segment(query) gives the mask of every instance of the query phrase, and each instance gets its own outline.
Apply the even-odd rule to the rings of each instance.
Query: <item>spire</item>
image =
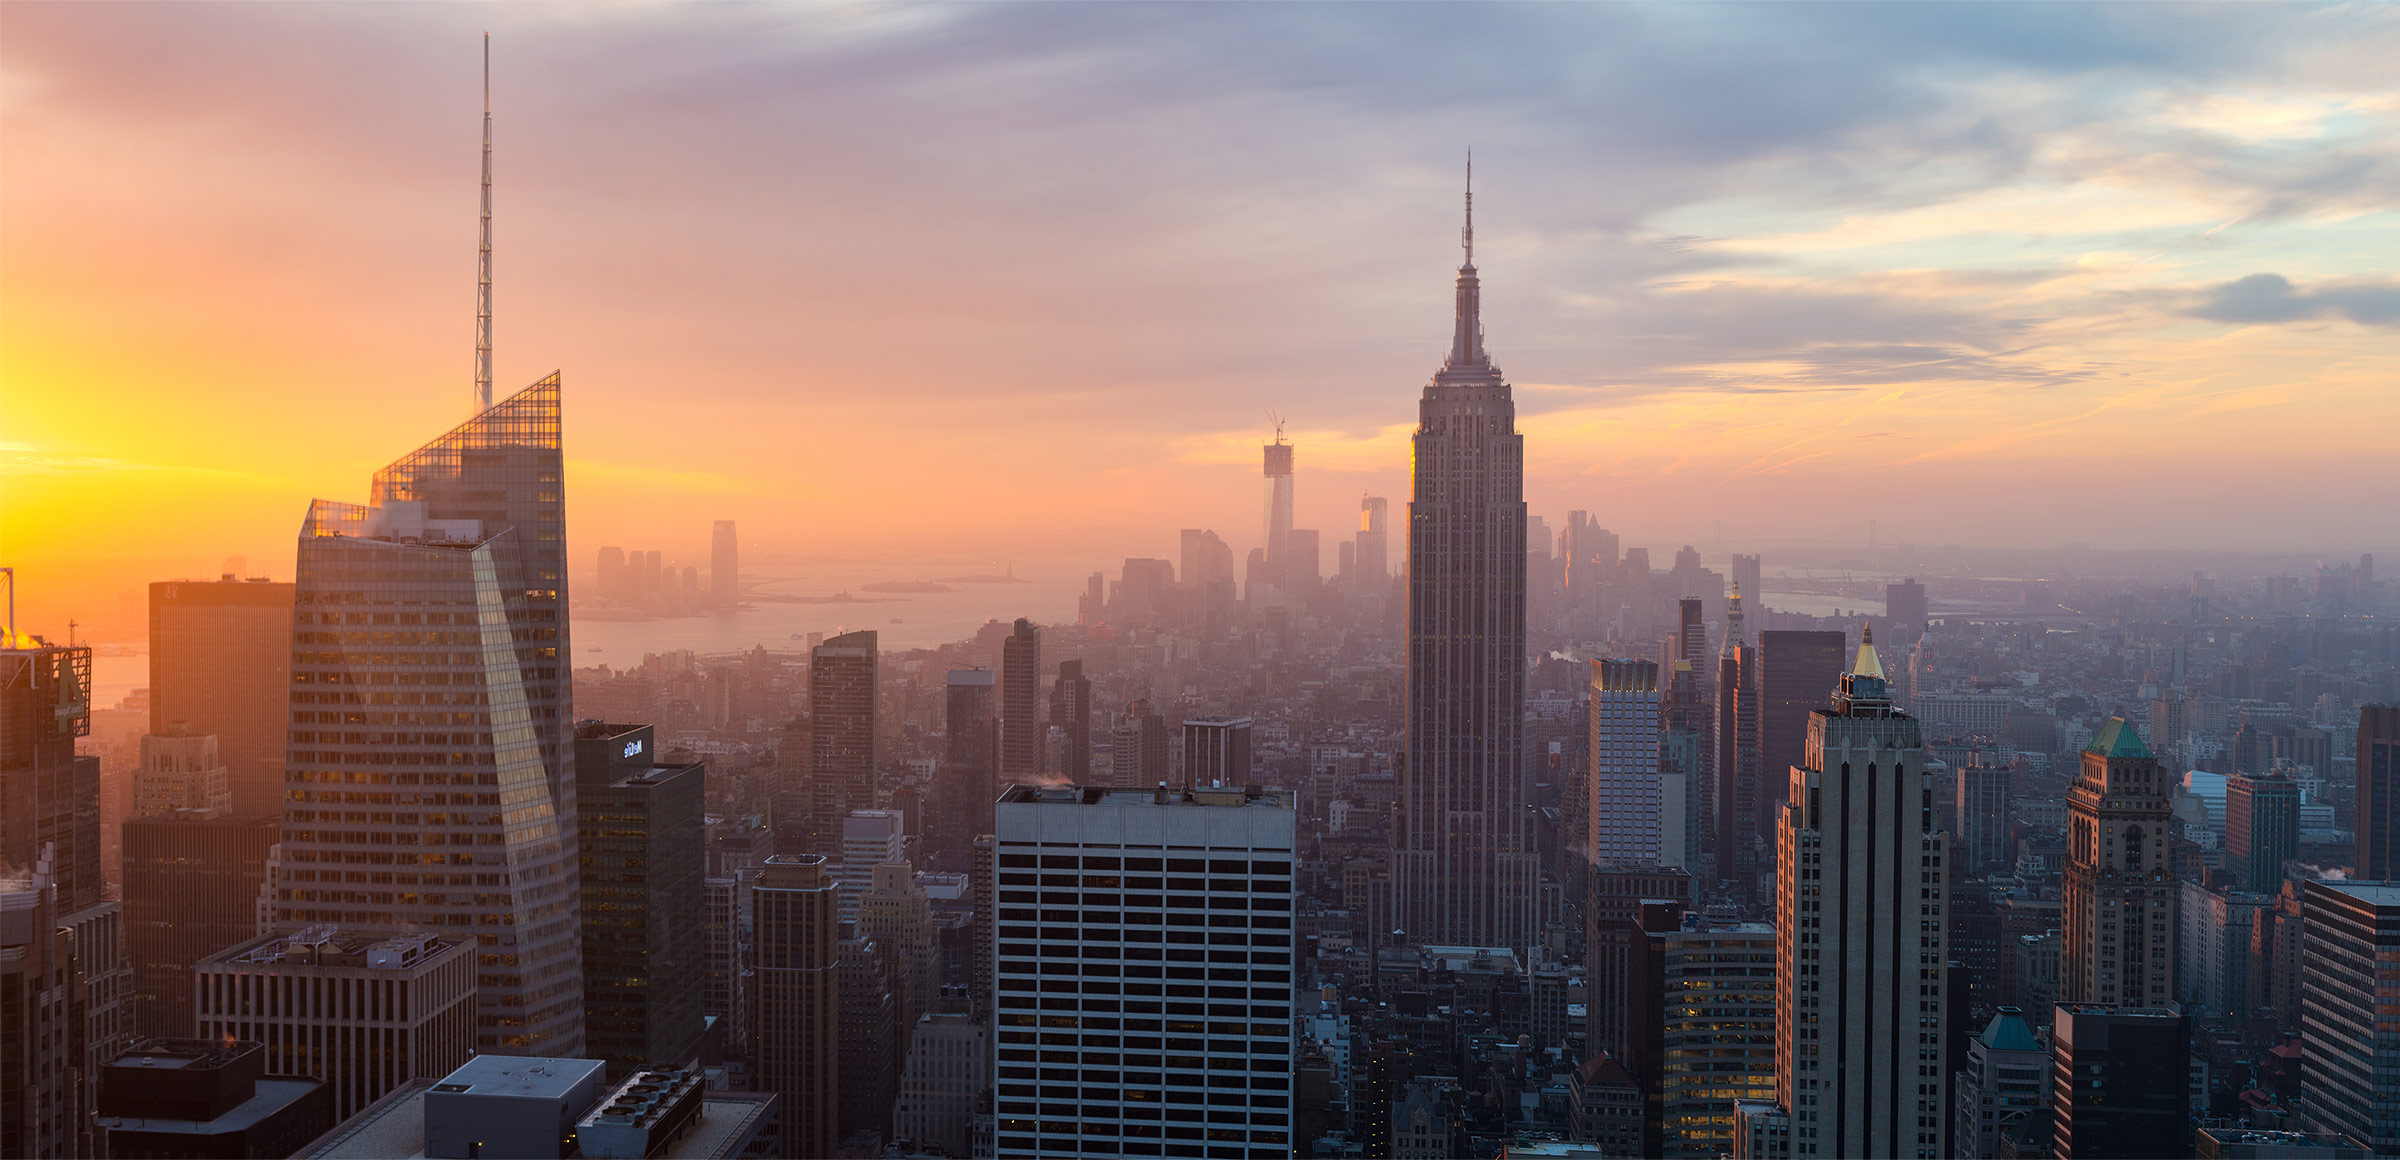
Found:
[[[1467,153],[1465,195],[1465,222],[1462,232],[1462,245],[1464,252],[1464,268],[1473,269],[1472,187],[1472,157],[1471,148]]]
[[[1457,284],[1457,303],[1453,342],[1446,369],[1488,367],[1488,358],[1483,347],[1479,313],[1479,282],[1473,260],[1472,193],[1472,164],[1470,151],[1467,167],[1467,181],[1465,201],[1465,223],[1462,229],[1462,244],[1466,259],[1460,268]]]
[[[478,414],[493,406],[492,338],[492,122],[489,95],[489,32],[484,35],[484,105],[478,295],[477,300],[477,344],[475,370],[475,407]]]
[[[1727,619],[1727,630],[1721,645],[1720,656],[1729,656],[1748,646],[1744,629],[1745,620],[1741,605],[1741,594],[1738,583],[1732,584]]]
[[[1886,678],[1872,641],[1872,630],[1870,621],[1862,627],[1862,638],[1851,675],[1861,677],[1870,677],[1880,680]]]

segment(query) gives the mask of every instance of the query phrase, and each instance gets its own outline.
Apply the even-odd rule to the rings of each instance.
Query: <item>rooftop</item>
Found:
[[[102,1115],[96,1117],[97,1125],[104,1129],[133,1132],[217,1135],[254,1126],[324,1085],[321,1080],[305,1076],[268,1076],[256,1080],[251,1098],[209,1121]]]
[[[404,1084],[295,1155],[313,1160],[421,1160],[424,1156],[424,1098],[435,1082],[421,1079]],[[660,1160],[708,1160],[739,1155],[774,1113],[775,1098],[771,1094],[742,1092],[706,1092],[692,1130],[661,1155]]]
[[[1127,807],[1147,805],[1235,806],[1249,805],[1270,808],[1290,808],[1289,794],[1281,789],[1252,791],[1243,787],[1196,787],[1186,792],[1170,788],[1146,789],[1109,786],[1037,785],[1012,785],[998,800],[1010,804],[1110,806]]]
[[[457,1068],[429,1090],[439,1094],[564,1099],[571,1095],[579,1084],[605,1070],[605,1062],[595,1060],[479,1055]]]
[[[2345,894],[2377,907],[2400,907],[2400,882],[2388,882],[2337,880],[2320,880],[2309,883],[2311,886]]]

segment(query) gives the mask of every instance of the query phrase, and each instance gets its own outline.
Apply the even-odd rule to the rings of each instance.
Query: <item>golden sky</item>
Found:
[[[24,569],[28,628],[105,617],[142,580],[214,573],[226,555],[288,579],[292,537],[310,497],[362,499],[370,471],[464,418],[471,382],[480,30],[492,30],[497,149],[495,334],[500,391],[564,372],[575,557],[616,542],[700,557],[712,518],[739,518],[753,550],[797,555],[1171,555],[1176,527],[1215,526],[1242,551],[1259,539],[1258,446],[1280,414],[1299,447],[1300,523],[1344,535],[1364,491],[1402,500],[1416,396],[1447,345],[1463,151],[1474,145],[1487,344],[1517,387],[1533,510],[1556,526],[1572,506],[1658,551],[1722,531],[1728,547],[1862,540],[1870,517],[1886,541],[2261,548],[2345,555],[2399,545],[2400,257],[2400,10],[2387,7],[927,7],[20,5],[0,6],[0,556]]]

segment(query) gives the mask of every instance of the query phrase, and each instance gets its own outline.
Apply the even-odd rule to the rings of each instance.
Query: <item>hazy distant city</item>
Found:
[[[2357,1160],[2400,1153],[2400,530],[2391,174],[2400,171],[2400,22],[2390,10],[2306,6],[510,7],[441,9],[21,6],[0,10],[6,453],[0,460],[0,1157],[362,1157],[2104,1158]],[[481,91],[472,377],[463,374],[466,100]]]

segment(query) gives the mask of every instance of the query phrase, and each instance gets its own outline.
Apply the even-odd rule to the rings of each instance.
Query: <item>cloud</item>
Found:
[[[2359,280],[2320,283],[2308,288],[2297,287],[2280,273],[2258,273],[2208,289],[2187,313],[2207,320],[2243,325],[2266,325],[2312,320],[2338,315],[2361,325],[2400,329],[2400,280],[2371,281]]]

